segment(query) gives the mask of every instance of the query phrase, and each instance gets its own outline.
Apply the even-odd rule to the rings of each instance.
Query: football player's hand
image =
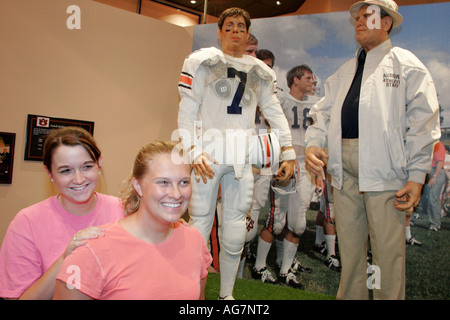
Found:
[[[323,193],[324,189],[324,179],[321,177],[316,176],[315,179],[316,192],[320,197]]]
[[[280,181],[286,181],[289,179],[290,179],[294,172],[294,168],[296,161],[294,160],[286,160],[281,163],[280,167],[275,174],[276,178]]]
[[[394,204],[396,209],[402,211],[407,211],[418,205],[420,201],[421,192],[422,188],[422,184],[410,181],[409,180],[401,190],[397,191],[396,195],[397,199]]]
[[[326,164],[328,159],[328,155],[327,154],[323,149],[315,147],[308,147],[305,154],[305,168],[313,175],[318,176],[322,176],[323,174],[323,169]]]
[[[205,153],[201,155],[193,162],[192,167],[196,181],[199,182],[201,178],[204,184],[208,183],[207,182],[207,178],[212,179],[215,173],[213,169],[209,163],[213,163],[217,164],[217,161],[211,156]]]

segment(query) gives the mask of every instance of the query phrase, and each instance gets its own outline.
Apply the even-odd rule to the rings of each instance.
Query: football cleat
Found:
[[[340,271],[341,269],[341,267],[339,261],[335,255],[331,255],[329,258],[324,261],[324,264],[329,268],[332,270],[336,271]]]
[[[415,238],[412,237],[406,241],[407,246],[408,245],[415,246],[420,246],[423,244],[415,239]]]
[[[296,275],[291,271],[293,270],[289,270],[287,274],[279,274],[279,278],[281,282],[282,283],[286,284],[286,285],[297,289],[304,290],[304,286],[297,280]]]
[[[273,284],[275,284],[278,282],[277,281],[272,275],[270,271],[265,267],[259,270],[253,267],[252,272],[252,277],[255,279],[261,280],[261,282]]]
[[[321,244],[320,245],[315,243],[313,247],[313,250],[318,253],[323,254],[324,254],[326,253],[326,249],[325,242],[324,242]]]
[[[303,266],[297,258],[294,258],[293,265],[292,263],[291,270],[295,273],[302,272],[309,273],[313,271],[310,268]]]

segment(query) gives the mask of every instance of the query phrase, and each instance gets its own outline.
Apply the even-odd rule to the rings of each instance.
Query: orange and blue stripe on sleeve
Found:
[[[188,89],[192,89],[193,77],[193,76],[188,73],[184,72],[182,72],[180,77],[178,85],[179,87],[183,87]]]

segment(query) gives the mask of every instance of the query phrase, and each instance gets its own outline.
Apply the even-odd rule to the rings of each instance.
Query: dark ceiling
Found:
[[[305,1],[305,0],[259,0],[207,0],[207,14],[217,17],[226,9],[232,7],[238,7],[243,9],[250,13],[251,18],[259,18],[272,17],[290,13],[296,12]],[[205,0],[196,0],[196,3],[191,3],[191,0],[173,0],[169,1],[163,0],[153,0],[156,2],[169,5],[192,12],[200,14],[203,14]]]

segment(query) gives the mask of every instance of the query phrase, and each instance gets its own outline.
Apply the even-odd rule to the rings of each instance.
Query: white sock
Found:
[[[327,252],[327,258],[333,255],[335,255],[335,240],[336,236],[334,235],[326,235],[323,237],[325,237]]]
[[[321,226],[315,225],[316,231],[315,244],[320,245],[323,243],[324,239],[324,228]]]
[[[255,266],[254,266],[256,270],[259,270],[266,266],[266,260],[272,244],[270,241],[270,243],[263,240],[259,237],[258,242],[257,250],[257,254],[255,264]]]
[[[406,226],[405,230],[406,232],[406,240],[408,240],[412,237],[411,230],[410,226]]]
[[[283,256],[283,260],[280,271],[280,274],[286,274],[289,270],[292,265],[294,259],[297,251],[298,245],[298,243],[294,243],[284,239],[284,244],[283,242],[284,249]]]

